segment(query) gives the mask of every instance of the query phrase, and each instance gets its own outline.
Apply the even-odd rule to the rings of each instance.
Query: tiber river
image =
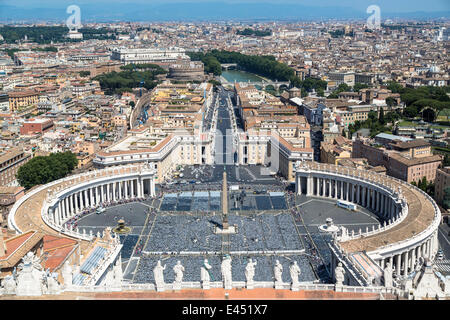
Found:
[[[235,70],[229,70],[227,71],[223,71],[221,76],[228,82],[232,85],[235,81],[238,82],[247,82],[250,80],[251,82],[255,81],[256,82],[260,82],[264,79],[254,74],[243,71]],[[260,86],[255,86],[258,87]]]

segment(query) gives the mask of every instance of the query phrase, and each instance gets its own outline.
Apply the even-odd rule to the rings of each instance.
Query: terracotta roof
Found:
[[[428,142],[424,140],[420,139],[414,139],[416,140],[404,141],[396,141],[390,144],[392,145],[392,146],[403,149],[406,149],[418,147],[430,146],[431,144]]]
[[[25,254],[29,252],[43,237],[43,234],[33,230],[32,230],[20,235],[16,236],[12,238],[5,240],[6,250],[6,255],[0,257],[0,268],[6,268],[15,266]]]
[[[171,134],[157,144],[154,148],[151,148],[139,149],[139,153],[153,152],[157,152],[161,149],[168,143],[169,143],[172,138]],[[97,155],[106,157],[109,156],[123,155],[130,154],[136,154],[138,150],[125,150],[121,151],[108,151],[110,152],[102,151],[98,152]]]
[[[43,240],[44,242],[43,250],[45,251],[49,251],[64,247],[76,245],[77,241],[75,240],[63,237],[59,237],[51,235],[45,235]]]
[[[13,194],[15,195],[25,189],[22,187],[16,186],[18,187],[10,187],[0,186],[0,194]]]
[[[53,250],[49,252],[45,259],[42,263],[43,268],[45,269],[49,268],[52,272],[56,269],[57,269],[63,264],[67,257],[71,254],[74,249],[75,245],[71,245],[66,247]]]
[[[418,158],[407,158],[397,153],[393,152],[389,153],[389,157],[408,166],[412,166],[417,165],[433,162],[438,162],[442,161],[442,157],[440,155],[436,155]]]
[[[0,158],[0,163],[2,163],[11,159],[25,152],[20,148],[14,148],[5,152],[5,154],[1,155]]]

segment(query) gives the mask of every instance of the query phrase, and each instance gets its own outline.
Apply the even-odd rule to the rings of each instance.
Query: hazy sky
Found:
[[[59,7],[65,7],[72,4],[76,4],[82,6],[84,4],[104,4],[106,5],[114,3],[118,4],[135,3],[137,4],[142,3],[152,4],[162,3],[199,2],[218,3],[222,2],[233,3],[258,3],[265,2],[281,4],[282,3],[288,4],[293,3],[317,7],[323,6],[344,7],[352,7],[358,10],[364,10],[370,5],[374,4],[379,5],[382,11],[402,13],[405,12],[424,11],[428,12],[439,11],[446,11],[450,10],[450,0],[313,0],[315,1],[307,0],[0,0],[0,4],[7,5],[32,8]]]

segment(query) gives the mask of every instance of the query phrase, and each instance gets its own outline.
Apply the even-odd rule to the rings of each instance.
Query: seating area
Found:
[[[121,240],[121,242],[123,246],[121,250],[121,256],[122,260],[129,259],[133,253],[134,249],[139,238],[139,236],[130,234],[125,236],[120,236]]]
[[[221,191],[182,191],[175,193],[165,193],[160,208],[161,211],[168,212],[212,212],[221,210]],[[287,209],[286,200],[283,192],[271,192],[268,194],[262,191],[261,194],[246,193],[242,191],[236,192],[229,193],[229,211],[254,211],[277,210],[283,210]]]
[[[213,216],[171,215],[157,215],[153,229],[146,247],[144,251],[153,251],[162,252],[173,251],[177,252],[182,251],[217,251],[221,250],[221,236],[213,233],[215,226],[220,226],[222,222],[221,217],[217,215]],[[230,235],[230,251],[289,250],[301,250],[303,247],[299,238],[291,217],[289,214],[261,214],[257,216],[245,216],[229,215],[228,219],[231,225],[237,225],[238,233]]]
[[[222,279],[220,270],[221,256],[186,256],[168,257],[142,257],[134,278],[134,283],[154,283],[153,273],[153,269],[160,258],[162,265],[166,264],[166,268],[164,271],[164,278],[166,283],[170,283],[174,281],[174,273],[172,269],[178,259],[185,268],[183,281],[200,281],[200,269],[203,264],[203,260],[207,257],[209,264],[213,267],[210,271],[211,275],[211,281],[221,281]],[[305,281],[310,282],[316,279],[306,256],[302,255],[282,256],[272,256],[252,255],[251,257],[245,256],[238,256],[232,255],[232,277],[233,281],[245,281],[245,269],[249,258],[257,262],[254,281],[274,281],[273,272],[273,268],[277,259],[283,266],[283,271],[282,278],[284,282],[291,283],[289,271],[289,265],[296,260],[301,270],[299,278],[301,282]]]

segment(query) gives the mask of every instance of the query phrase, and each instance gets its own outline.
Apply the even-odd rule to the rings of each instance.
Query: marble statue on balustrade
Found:
[[[335,275],[336,285],[341,286],[342,286],[345,280],[345,271],[343,267],[341,262],[339,262],[337,267],[335,269]]]
[[[298,280],[300,273],[301,275],[301,270],[297,263],[297,261],[294,261],[291,265],[289,269],[292,282],[291,289],[293,291],[299,291],[299,280]]]
[[[393,286],[393,272],[390,261],[387,264],[386,262],[386,266],[384,270],[384,285],[389,288]]]
[[[275,289],[282,289],[282,283],[283,285],[282,277],[283,267],[279,261],[280,260],[276,260],[276,262],[274,268],[275,287]]]
[[[34,255],[34,253],[30,251],[22,258],[22,261],[19,265],[19,271],[17,277],[17,286],[16,291],[17,295],[22,296],[38,296],[43,294],[44,290],[44,279],[45,273],[42,269],[42,267],[39,263],[40,259]]]
[[[344,241],[348,239],[349,237],[349,232],[347,228],[343,226],[340,226],[341,232],[341,240]]]
[[[113,270],[113,278],[114,278],[113,282],[113,286],[116,288],[121,288],[123,277],[123,272],[122,268],[121,255],[119,254],[117,259],[114,265]]]
[[[66,288],[68,288],[72,286],[73,282],[73,270],[71,266],[70,265],[68,260],[65,261],[62,271],[62,275],[65,289]]]
[[[254,287],[254,283],[253,278],[255,274],[255,266],[257,265],[257,261],[253,261],[250,257],[249,259],[245,269],[246,284],[246,288],[249,289],[253,289]]]
[[[46,294],[54,295],[62,293],[61,292],[61,287],[57,279],[58,277],[58,273],[53,273],[48,270],[47,269],[46,278],[46,282],[47,286],[46,290]]]
[[[176,265],[173,268],[173,270],[175,274],[175,279],[173,285],[173,289],[176,290],[181,290],[181,286],[183,277],[183,274],[185,270],[184,266],[182,266],[180,261],[177,261]]]
[[[110,227],[108,227],[104,229],[102,239],[107,242],[109,243],[113,243],[114,241],[114,239],[112,237],[112,232],[111,234],[112,228]]]
[[[442,299],[445,298],[445,294],[444,290],[441,285],[441,281],[436,272],[435,267],[430,259],[425,259],[420,271],[420,276],[417,277],[417,282],[412,285],[414,285],[413,294],[415,299],[432,298]]]
[[[102,283],[105,287],[110,288],[113,286],[114,280],[113,268],[110,266],[109,266],[104,276]]]
[[[201,278],[202,288],[205,289],[210,289],[210,271],[208,270],[212,269],[212,266],[209,264],[208,259],[204,259],[203,266],[202,264],[201,271]]]
[[[5,278],[2,282],[2,288],[4,289],[3,294],[8,295],[12,295],[16,294],[16,289],[17,287],[16,278],[14,274],[12,275],[6,276]]]
[[[157,264],[153,270],[156,288],[158,292],[163,291],[164,291],[165,287],[164,276],[163,272],[166,268],[166,265],[162,266],[160,260],[158,260]]]
[[[230,256],[226,254],[222,261],[221,266],[221,270],[224,287],[226,289],[231,289],[232,287],[232,266],[231,264],[232,260]]]

